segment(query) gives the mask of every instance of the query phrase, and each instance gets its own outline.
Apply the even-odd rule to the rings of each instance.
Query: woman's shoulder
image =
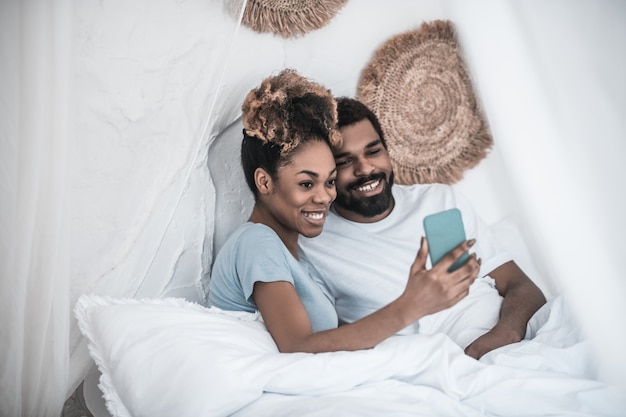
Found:
[[[268,240],[281,242],[281,241],[277,233],[270,227],[264,224],[258,223],[248,222],[243,225],[246,229],[242,232],[246,237],[254,236]]]
[[[267,249],[275,250],[275,248],[284,246],[278,235],[269,227],[260,223],[246,222],[233,231],[228,238],[227,244],[238,247],[246,247],[252,249],[262,250]]]

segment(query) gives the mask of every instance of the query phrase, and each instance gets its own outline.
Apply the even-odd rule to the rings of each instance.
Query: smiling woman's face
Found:
[[[280,228],[289,231],[295,231],[307,237],[314,237],[321,233],[330,206],[336,196],[335,182],[336,176],[336,166],[331,150],[325,142],[320,140],[311,140],[301,146],[300,150],[292,157],[292,161],[288,164],[278,168],[276,179],[272,183],[272,192],[268,195],[267,205]]]

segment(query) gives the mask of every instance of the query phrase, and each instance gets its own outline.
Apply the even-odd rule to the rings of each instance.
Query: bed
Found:
[[[177,298],[117,298],[95,295],[82,295],[74,311],[81,330],[88,340],[90,354],[99,372],[84,382],[97,383],[108,414],[114,417],[227,416],[245,417],[272,416],[510,416],[626,416],[626,405],[619,391],[605,380],[600,363],[569,305],[566,294],[552,295],[532,264],[515,223],[510,218],[491,227],[499,243],[514,256],[517,263],[535,278],[549,298],[549,302],[532,317],[527,329],[526,340],[495,350],[477,361],[465,355],[447,334],[396,336],[369,350],[315,354],[296,353],[286,354],[279,353],[259,314],[221,311]]]
[[[148,416],[305,416],[595,416],[623,416],[626,409],[614,387],[600,380],[591,347],[581,334],[563,295],[552,298],[530,321],[526,340],[491,352],[478,361],[468,357],[446,334],[394,336],[371,350],[315,354],[279,352],[258,314],[227,312],[178,299],[120,299],[84,294],[77,303],[76,314],[83,332],[89,340],[90,353],[101,372],[99,387],[102,391],[108,411],[113,417]]]

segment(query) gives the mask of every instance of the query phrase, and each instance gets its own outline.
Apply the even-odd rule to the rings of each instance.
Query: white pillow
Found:
[[[227,416],[246,406],[267,392],[295,395],[320,395],[347,390],[370,381],[378,381],[399,375],[405,378],[407,374],[423,375],[423,368],[440,368],[439,359],[466,355],[444,335],[414,335],[391,338],[374,348],[351,352],[343,351],[314,354],[306,353],[280,353],[258,314],[225,311],[215,308],[206,308],[181,299],[120,299],[91,295],[81,295],[74,310],[81,330],[88,339],[89,351],[101,373],[99,387],[104,395],[106,408],[113,417],[187,417]],[[473,364],[474,359],[465,358]]]
[[[99,386],[104,395],[108,411],[113,417],[160,416],[168,417],[228,415],[261,396],[269,378],[264,367],[256,364],[265,357],[274,357],[278,352],[276,345],[257,314],[238,312],[227,312],[214,308],[207,308],[179,299],[117,299],[92,295],[83,295],[78,300],[75,311],[81,332],[88,338],[90,354],[102,374]]]
[[[81,330],[88,339],[90,353],[101,373],[99,386],[104,395],[107,410],[114,417],[203,417],[231,415],[261,397],[264,392],[308,396],[344,392],[362,384],[394,378],[410,383],[440,387],[458,397],[456,377],[447,370],[443,379],[440,370],[447,367],[450,360],[455,361],[455,370],[465,374],[475,368],[482,369],[478,362],[464,355],[462,350],[444,335],[412,335],[392,337],[371,349],[318,353],[280,353],[265,326],[256,314],[224,311],[214,308],[207,308],[179,299],[117,299],[83,294],[77,302],[75,313]]]

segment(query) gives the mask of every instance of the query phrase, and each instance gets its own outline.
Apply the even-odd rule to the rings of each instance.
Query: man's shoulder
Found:
[[[410,200],[420,199],[426,196],[446,196],[455,194],[454,188],[450,185],[438,183],[430,183],[428,184],[412,184],[408,185],[400,184],[395,184],[392,189],[392,193],[396,199],[402,198]]]
[[[418,183],[414,184],[394,184],[392,188],[393,192],[414,193],[424,192],[431,191],[452,191],[454,190],[452,186],[447,184],[439,183],[427,183],[421,184]]]

